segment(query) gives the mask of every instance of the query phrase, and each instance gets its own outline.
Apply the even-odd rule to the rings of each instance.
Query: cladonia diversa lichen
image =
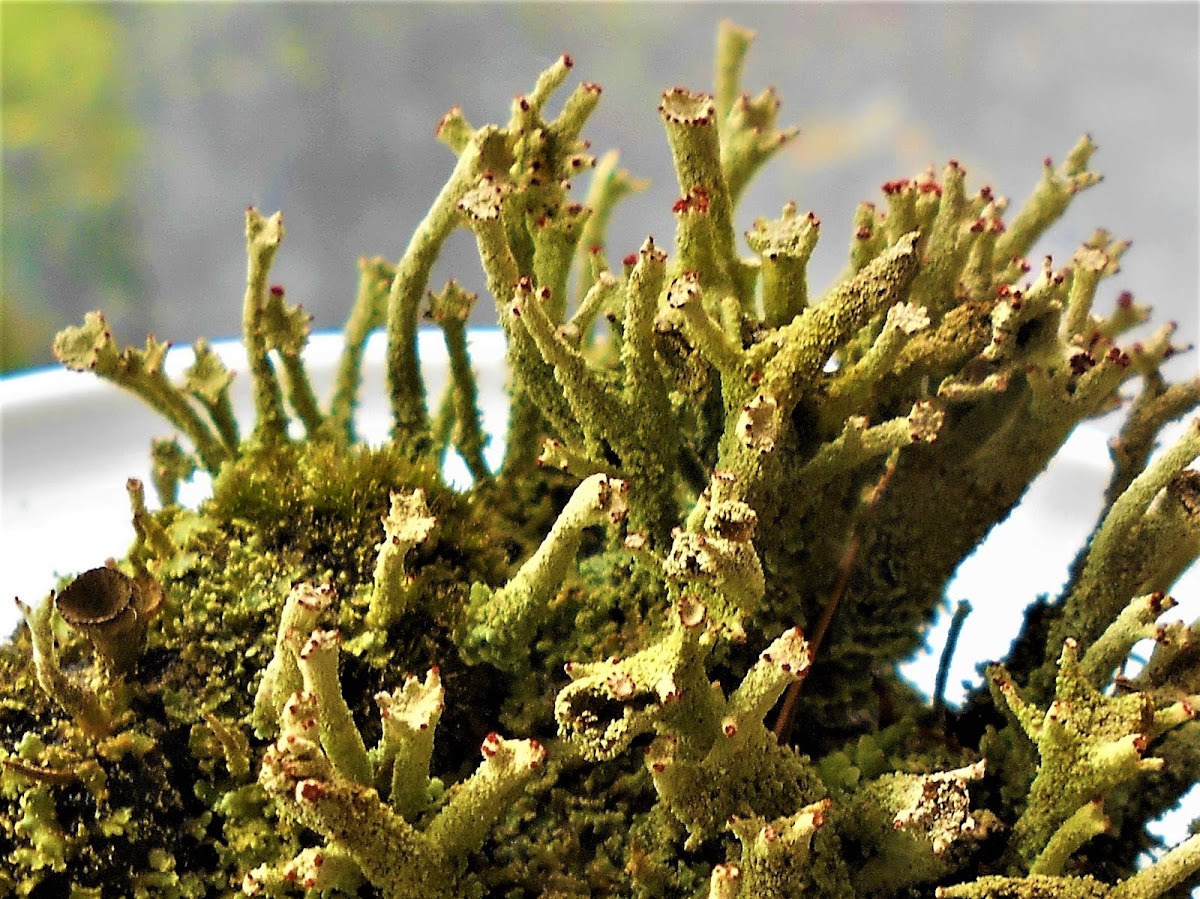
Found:
[[[983,897],[1155,899],[1200,885],[1200,835],[1139,866],[1139,855],[1157,844],[1145,824],[1175,804],[1200,774],[1200,626],[1164,621],[1171,586],[1200,550],[1200,418],[1155,456],[1161,428],[1200,406],[1200,380],[1168,385],[1159,367],[1174,351],[1170,326],[1130,340],[1149,314],[1126,293],[1111,301],[1101,291],[1128,244],[1098,230],[1070,260],[1027,258],[1076,193],[1098,182],[1085,136],[1016,209],[956,161],[883,186],[883,202],[858,207],[847,270],[823,293],[805,274],[822,225],[791,202],[738,237],[734,211],[753,173],[798,132],[778,125],[775,93],[742,94],[740,76],[751,33],[722,26],[714,94],[671,88],[658,107],[680,184],[674,245],[606,232],[614,204],[643,186],[609,154],[597,160],[580,134],[602,91],[586,81],[547,111],[574,64],[564,55],[514,100],[507,124],[474,127],[456,107],[437,126],[457,162],[397,264],[364,258],[329,403],[317,396],[303,360],[310,318],[270,281],[271,261],[286,248],[282,215],[246,211],[247,281],[242,314],[254,419],[237,422],[229,392],[234,375],[203,341],[180,381],[164,374],[165,342],[120,350],[100,312],[57,336],[58,358],[140,395],[176,432],[153,446],[157,510],[138,481],[128,484],[137,539],[126,557],[89,572],[41,602],[21,604],[26,623],[0,653],[0,893],[34,897],[268,895],[436,897]],[[1104,510],[1061,595],[1035,603],[1012,650],[959,710],[919,694],[896,670],[920,643],[956,567],[1012,508],[1080,421],[1127,404]],[[476,297],[452,281],[434,293],[428,281],[443,243],[459,227],[473,234],[504,338],[511,404],[507,434],[484,434],[464,327]],[[354,416],[367,336],[384,327],[391,438],[377,446],[359,440]],[[416,337],[423,312],[443,333],[450,363],[445,395],[427,396]],[[177,503],[177,486],[199,469],[213,476],[212,496],[192,509]],[[440,474],[447,452],[463,458],[474,485],[457,491]],[[490,469],[482,448],[503,439],[503,464]],[[1154,645],[1141,668],[1129,665],[1136,643]]]

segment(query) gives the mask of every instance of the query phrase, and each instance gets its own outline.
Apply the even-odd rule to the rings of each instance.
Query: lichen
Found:
[[[230,372],[204,341],[179,383],[165,376],[166,343],[119,349],[100,312],[58,335],[58,358],[142,396],[176,431],[152,447],[157,510],[136,480],[128,484],[136,541],[127,554],[24,610],[26,623],[0,654],[0,891],[21,896],[351,895],[393,897],[1025,897],[1137,899],[1177,896],[1200,883],[1200,837],[1192,837],[1139,870],[1136,855],[1154,844],[1145,823],[1175,803],[1200,775],[1200,625],[1163,622],[1173,581],[1200,553],[1200,419],[1155,457],[1162,428],[1200,406],[1200,380],[1168,385],[1159,367],[1175,351],[1169,326],[1135,342],[1124,337],[1149,314],[1124,293],[1107,312],[1099,290],[1129,245],[1097,231],[1065,266],[1025,258],[1078,192],[1098,182],[1085,136],[1013,215],[988,185],[971,192],[959,161],[883,185],[884,203],[858,207],[846,273],[819,295],[805,273],[822,226],[786,201],[778,218],[755,220],[740,251],[733,216],[750,178],[797,130],[777,127],[778,97],[740,93],[751,33],[727,24],[720,30],[715,94],[668,89],[659,108],[680,184],[673,255],[648,237],[621,235],[622,264],[607,261],[612,207],[642,184],[580,137],[601,89],[583,82],[551,118],[546,105],[574,67],[565,55],[513,102],[508,124],[473,127],[456,107],[437,128],[458,161],[397,264],[364,258],[329,403],[316,396],[303,359],[310,319],[269,276],[285,238],[282,216],[246,211],[247,285],[242,308],[254,420],[234,420]],[[1060,597],[1033,606],[1012,651],[959,711],[917,693],[896,671],[941,605],[946,582],[1083,420],[1123,405],[1123,387],[1141,381],[1118,439],[1106,506]],[[458,227],[473,233],[505,340],[511,408],[507,435],[484,434],[464,325],[476,297],[454,283],[427,291],[439,248]],[[366,337],[384,327],[391,437],[378,446],[359,439],[354,416]],[[450,383],[441,399],[426,396],[416,337],[423,309],[446,338]],[[193,509],[177,503],[177,486],[199,469],[213,476],[212,495]],[[463,458],[474,484],[457,490],[441,474],[447,452]],[[1135,644],[1149,637],[1156,647],[1138,674],[1126,668]],[[489,468],[483,447],[504,438],[504,462]],[[577,202],[570,181],[591,171],[591,186]]]

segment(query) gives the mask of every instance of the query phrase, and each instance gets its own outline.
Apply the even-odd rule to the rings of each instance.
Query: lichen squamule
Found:
[[[136,537],[128,554],[21,608],[26,622],[0,651],[0,893],[34,897],[281,895],[435,897],[1007,897],[1069,899],[1178,897],[1200,884],[1200,835],[1138,863],[1157,842],[1145,825],[1175,805],[1200,775],[1200,625],[1166,621],[1172,584],[1200,552],[1200,418],[1155,456],[1161,429],[1200,407],[1200,380],[1168,384],[1159,367],[1175,350],[1170,326],[1130,340],[1149,313],[1128,295],[1103,296],[1128,243],[1097,230],[1066,264],[1031,254],[1077,193],[1098,183],[1085,136],[1016,209],[957,162],[883,185],[883,202],[857,208],[847,270],[824,294],[811,289],[805,269],[823,228],[791,202],[738,237],[734,212],[749,180],[798,131],[778,125],[775,92],[742,93],[741,70],[753,34],[726,23],[719,32],[714,94],[672,88],[658,107],[680,184],[674,245],[607,232],[613,206],[644,185],[580,137],[602,89],[582,82],[551,117],[546,104],[572,75],[565,55],[513,102],[507,125],[474,127],[456,107],[437,126],[457,162],[397,264],[363,258],[329,402],[318,397],[303,360],[310,319],[269,276],[284,245],[283,216],[246,211],[247,277],[242,317],[254,419],[237,421],[229,393],[234,375],[204,341],[180,381],[164,374],[165,343],[119,349],[100,312],[57,335],[56,356],[144,398],[175,431],[152,446],[157,510],[139,481],[128,484]],[[1035,602],[1012,649],[958,710],[916,691],[896,669],[920,644],[957,566],[1011,509],[1080,421],[1125,406],[1105,507],[1060,596]],[[506,434],[484,432],[464,327],[477,297],[453,282],[433,292],[428,280],[443,243],[459,227],[472,232],[505,341],[510,410]],[[390,439],[370,446],[357,435],[355,413],[367,335],[385,328]],[[422,314],[444,334],[450,369],[444,396],[427,396],[417,351]],[[177,486],[198,470],[213,476],[212,496],[191,509],[177,503]],[[455,490],[440,473],[449,452],[463,458],[474,483]],[[1154,648],[1136,673],[1126,663],[1146,638]],[[482,450],[503,439],[503,463],[490,468]]]

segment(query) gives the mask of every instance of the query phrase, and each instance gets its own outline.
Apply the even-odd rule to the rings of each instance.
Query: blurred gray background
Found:
[[[316,329],[340,327],[354,291],[357,256],[379,254],[395,261],[454,161],[432,134],[437,119],[456,103],[474,124],[506,120],[511,99],[564,50],[577,61],[572,80],[596,80],[605,92],[586,133],[597,155],[617,146],[624,166],[653,185],[618,208],[609,237],[610,261],[636,249],[646,234],[669,237],[676,186],[656,109],[660,91],[675,84],[711,90],[715,25],[726,16],[759,32],[745,72],[748,91],[775,84],[784,100],[781,122],[800,124],[803,135],[765,169],[740,205],[739,231],[792,198],[824,221],[811,272],[812,289],[821,290],[844,264],[854,206],[862,199],[879,199],[879,183],[958,157],[966,166],[971,190],[987,182],[1019,204],[1038,180],[1043,156],[1060,159],[1085,130],[1100,146],[1093,163],[1107,181],[1081,196],[1041,249],[1062,265],[1097,225],[1135,240],[1121,272],[1102,289],[1102,310],[1125,288],[1180,323],[1183,343],[1197,339],[1198,8],[1197,4],[864,4],[382,4],[4,5],[5,126],[3,231],[5,364],[46,363],[48,336],[93,308],[105,308],[121,341],[140,342],[146,330],[178,342],[237,334],[244,277],[243,210],[249,204],[286,213],[287,236],[272,276],[315,316]],[[430,286],[452,276],[481,291],[484,283],[469,234],[453,238]],[[1192,353],[1174,362],[1176,374],[1197,370]],[[475,310],[479,323],[494,320],[488,302]]]

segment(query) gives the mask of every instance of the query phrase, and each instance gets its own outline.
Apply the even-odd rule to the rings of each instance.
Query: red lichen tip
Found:
[[[574,62],[571,56],[567,53],[563,53],[561,57],[561,61],[563,65],[567,68],[571,68],[574,66]]]
[[[495,731],[488,733],[481,745],[481,752],[485,758],[490,758],[494,757],[501,747],[502,739]]]
[[[324,790],[319,782],[312,780],[305,780],[297,783],[295,793],[297,801],[301,801],[313,803],[321,799],[324,795]]]
[[[863,226],[858,228],[855,234],[856,239],[863,240],[869,239],[872,235],[872,231],[869,227]]]
[[[1128,309],[1133,306],[1134,300],[1132,293],[1129,291],[1122,291],[1117,298],[1117,306],[1121,309]]]
[[[1043,166],[1046,168],[1052,168],[1053,164],[1051,156],[1047,155],[1043,161]]]
[[[638,262],[638,253],[634,252],[627,255],[623,258],[623,265],[632,267]]]
[[[676,214],[680,214],[692,211],[699,213],[706,213],[709,208],[709,195],[705,188],[697,186],[675,201],[671,210]]]
[[[1076,375],[1081,375],[1093,367],[1096,363],[1095,359],[1087,352],[1080,352],[1071,357],[1069,362],[1072,372]]]
[[[284,296],[285,290],[283,286],[279,284],[275,284],[270,286],[269,290],[272,296]]]

